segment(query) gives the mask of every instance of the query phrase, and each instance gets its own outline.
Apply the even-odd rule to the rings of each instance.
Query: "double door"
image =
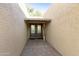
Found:
[[[42,24],[30,24],[30,38],[35,38],[42,39],[43,38],[42,31]]]

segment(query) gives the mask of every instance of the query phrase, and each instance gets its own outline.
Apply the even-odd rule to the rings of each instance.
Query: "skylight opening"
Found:
[[[42,18],[44,14],[47,10],[50,4],[51,3],[19,3],[19,5],[22,10],[27,18],[38,18],[36,17]]]

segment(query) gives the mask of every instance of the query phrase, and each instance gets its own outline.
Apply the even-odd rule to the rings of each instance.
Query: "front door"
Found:
[[[42,33],[42,24],[30,24],[30,38],[34,39],[39,38],[37,39],[42,39],[43,38]]]

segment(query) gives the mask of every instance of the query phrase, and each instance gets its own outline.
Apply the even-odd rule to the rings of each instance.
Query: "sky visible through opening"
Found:
[[[35,9],[42,11],[46,11],[48,8],[50,4],[51,3],[31,3],[30,5]]]
[[[28,11],[31,17],[32,16],[43,16],[44,13],[48,10],[49,6],[51,3],[28,3],[30,7],[31,8],[33,8],[28,10],[30,11]]]

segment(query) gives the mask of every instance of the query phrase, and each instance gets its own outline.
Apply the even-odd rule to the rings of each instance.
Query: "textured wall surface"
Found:
[[[47,30],[47,35],[46,33],[47,37],[47,41],[53,46],[63,55],[79,55],[79,4],[52,4],[49,8],[45,15],[44,16],[44,17],[52,19],[51,20],[51,22],[48,26],[46,30]]]
[[[2,5],[0,2],[0,55],[20,55],[22,51],[22,50],[24,47],[26,40],[27,36],[26,38],[27,34],[26,36],[26,30],[27,32],[26,27],[24,21],[25,16],[24,15],[20,9],[20,6],[19,8],[18,4],[13,3],[12,5],[11,3],[9,4],[4,3],[6,4],[3,3]]]

